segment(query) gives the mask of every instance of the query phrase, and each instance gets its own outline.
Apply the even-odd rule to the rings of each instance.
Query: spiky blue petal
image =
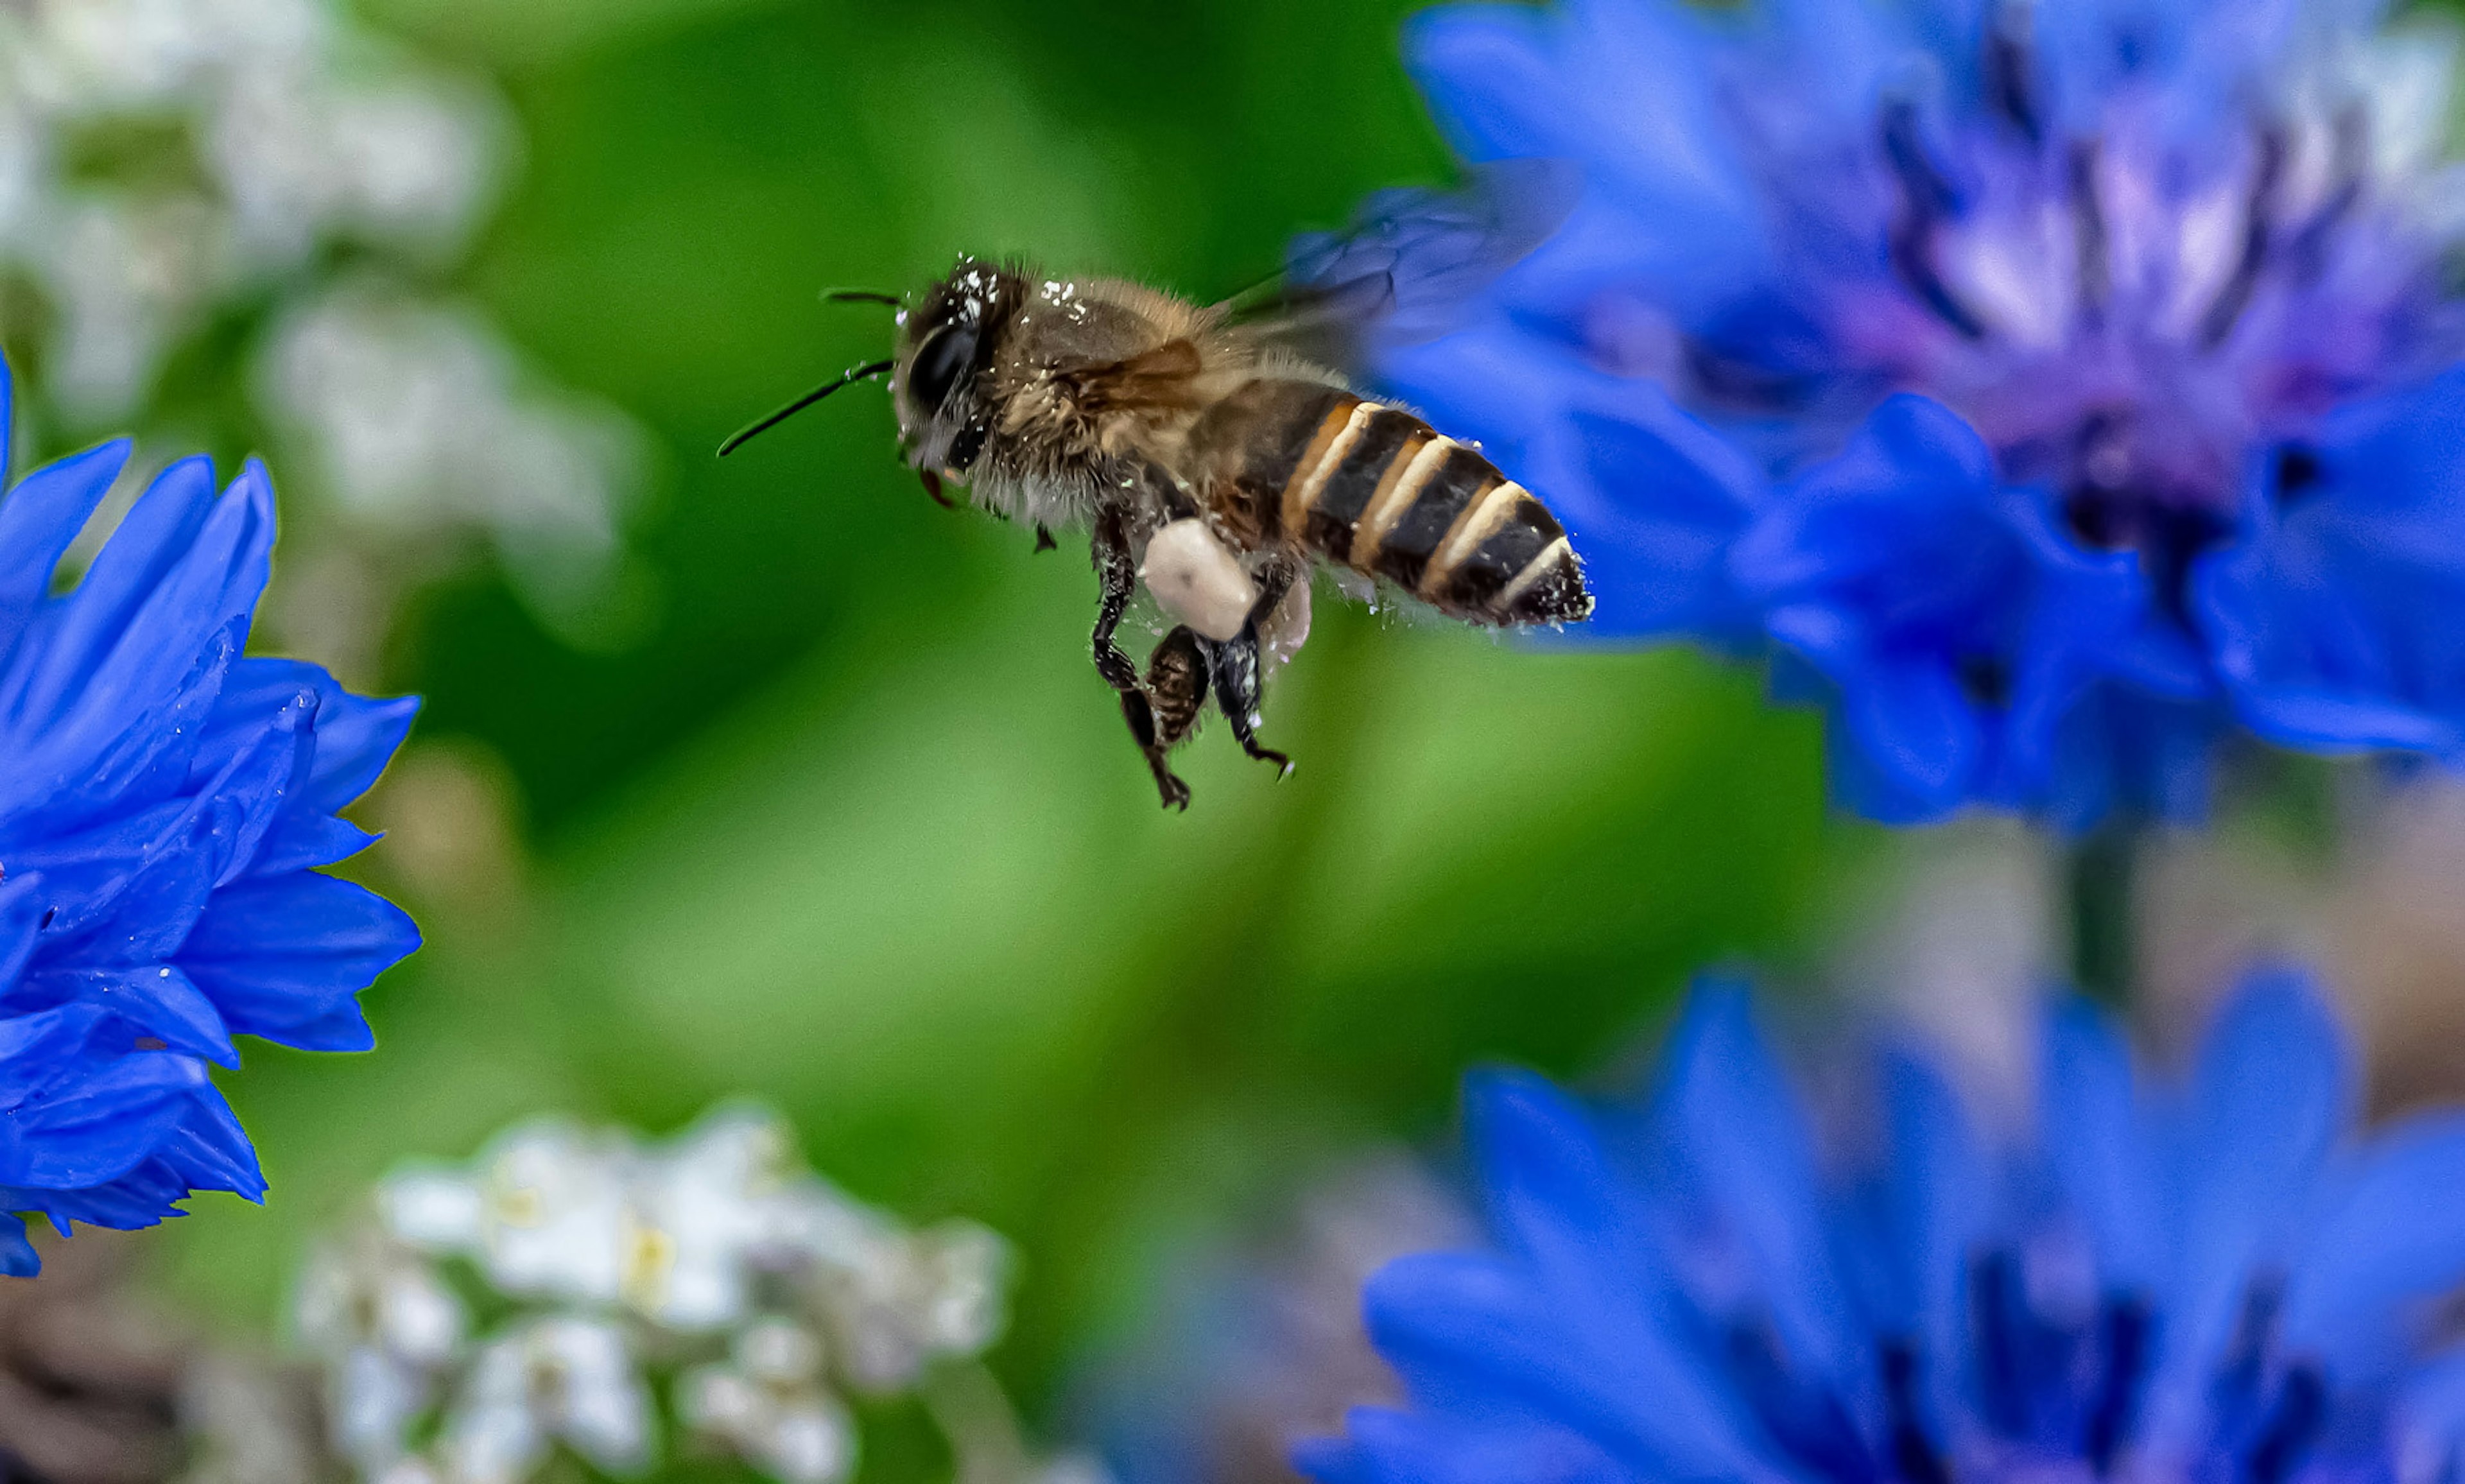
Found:
[[[222,492],[205,459],[185,459],[157,476],[75,585],[54,592],[58,562],[121,471],[128,448],[115,443],[28,474],[0,496],[0,1210],[125,1229],[158,1223],[193,1190],[228,1190],[255,1200],[266,1188],[255,1153],[206,1069],[239,1065],[234,1036],[253,1035],[309,1050],[361,1050],[371,1043],[354,995],[419,942],[409,918],[364,888],[318,874],[372,838],[333,814],[367,788],[402,740],[416,702],[354,698],[316,666],[244,655],[275,538],[274,490],[255,462]],[[16,1224],[0,1220],[0,1272],[33,1272],[34,1256]],[[5,431],[8,381],[0,369],[0,431]]]
[[[2465,1435],[2465,1359],[2432,1303],[2465,1278],[2465,1114],[2424,1117],[2376,1136],[2357,1132],[2349,1054],[2339,1030],[2300,975],[2255,973],[2227,1003],[2186,1085],[2148,1079],[2103,1016],[2079,1005],[2055,1006],[2044,1024],[2040,1119],[2021,1135],[1980,1128],[1943,1074],[1921,1056],[1877,1052],[1856,1096],[1827,1078],[1821,1132],[1734,987],[1700,990],[1669,1038],[1653,1095],[1639,1106],[1588,1107],[1527,1074],[1482,1073],[1466,1087],[1467,1135],[1491,1239],[1483,1251],[1412,1255],[1380,1272],[1364,1294],[1369,1332],[1406,1388],[1403,1406],[1353,1412],[1343,1438],[1305,1446],[1298,1461],[1328,1484],[1506,1484],[1506,1480],[1722,1478],[1765,1484],[2139,1478],[2321,1484],[2445,1476]]]

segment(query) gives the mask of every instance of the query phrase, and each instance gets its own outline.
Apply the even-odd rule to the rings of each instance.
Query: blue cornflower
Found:
[[[2077,1003],[2049,1012],[2032,1129],[1989,1136],[1921,1056],[1884,1052],[1866,1077],[1827,1084],[1843,1107],[1811,1120],[1732,988],[1699,992],[1672,1036],[1653,1096],[1642,1107],[1588,1111],[1536,1076],[1499,1072],[1472,1080],[1467,1123],[1492,1246],[1400,1259],[1368,1284],[1366,1319],[1410,1397],[1404,1407],[1355,1410],[1344,1439],[1305,1446],[1300,1462],[1328,1484],[1459,1484],[1691,1479],[1835,1484],[2115,1479],[2225,1484],[2397,1483],[2453,1477],[2465,1413],[2465,1356],[2435,1302],[2465,1277],[2465,1114],[2429,1115],[2374,1134],[2357,1133],[2345,1046],[2299,974],[2256,973],[2224,1008],[2185,1086],[2146,1078],[2107,1019]]]
[[[2451,262],[2465,234],[2465,179],[2440,162],[2452,62],[2443,35],[2390,32],[2375,0],[1567,0],[1550,9],[1465,5],[1423,15],[1410,32],[1409,61],[1451,140],[1473,161],[1546,156],[1581,164],[1582,197],[1557,235],[1480,295],[1457,333],[1381,358],[1388,385],[1490,451],[1561,509],[1594,579],[1597,632],[1694,637],[1776,655],[1778,689],[1828,704],[1843,798],[1877,818],[1917,820],[1985,803],[2083,827],[2118,805],[2180,816],[2203,806],[2213,745],[2237,725],[2281,745],[2333,753],[2393,748],[2465,758],[2465,651],[2445,629],[2465,589],[2465,437],[2454,433],[2465,321]]]
[[[377,895],[315,870],[361,851],[373,837],[333,814],[367,788],[402,741],[417,702],[355,698],[315,665],[242,655],[275,538],[274,492],[255,462],[219,497],[208,460],[180,461],[154,480],[72,589],[54,591],[56,565],[126,461],[124,440],[56,462],[18,479],[0,499],[0,1210],[129,1229],[162,1221],[192,1190],[229,1190],[255,1200],[266,1188],[254,1150],[206,1069],[238,1065],[233,1036],[247,1034],[311,1051],[366,1050],[372,1037],[353,996],[419,941],[411,919]],[[0,1272],[30,1274],[37,1264],[19,1223],[0,1220]],[[8,425],[9,381],[0,367],[0,431]]]

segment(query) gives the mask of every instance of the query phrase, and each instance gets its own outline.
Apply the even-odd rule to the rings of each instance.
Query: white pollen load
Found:
[[[1238,636],[1258,595],[1257,587],[1236,559],[1200,519],[1190,518],[1166,523],[1148,542],[1140,576],[1162,608],[1198,633],[1211,640],[1229,640]]]

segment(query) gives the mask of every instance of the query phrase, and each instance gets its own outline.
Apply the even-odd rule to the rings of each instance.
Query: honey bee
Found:
[[[934,499],[949,505],[945,485],[964,484],[973,503],[1034,529],[1042,551],[1055,529],[1087,526],[1101,594],[1091,638],[1096,672],[1114,692],[1166,808],[1187,808],[1190,790],[1169,766],[1169,753],[1195,733],[1210,695],[1246,754],[1290,772],[1291,760],[1257,738],[1263,673],[1306,637],[1311,565],[1321,561],[1463,621],[1497,628],[1579,623],[1593,610],[1581,559],[1543,500],[1499,472],[1474,444],[1446,436],[1410,410],[1357,391],[1334,366],[1366,335],[1463,293],[1464,285],[1520,256],[1556,219],[1527,178],[1496,177],[1460,195],[1393,195],[1369,227],[1318,243],[1265,298],[1201,305],[1130,280],[1053,276],[1022,263],[966,259],[915,299],[856,290],[831,297],[885,303],[897,312],[896,354],[849,372],[731,437],[721,454],[846,385],[888,374],[902,452]],[[1119,644],[1121,626],[1142,586],[1176,623],[1140,668]]]

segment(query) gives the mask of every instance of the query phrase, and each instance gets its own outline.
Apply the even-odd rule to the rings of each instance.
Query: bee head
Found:
[[[1026,278],[1015,270],[964,256],[951,273],[929,289],[919,308],[902,313],[893,376],[893,391],[902,445],[910,463],[921,469],[964,475],[980,455],[993,411],[982,385],[1002,330],[1026,300]]]

